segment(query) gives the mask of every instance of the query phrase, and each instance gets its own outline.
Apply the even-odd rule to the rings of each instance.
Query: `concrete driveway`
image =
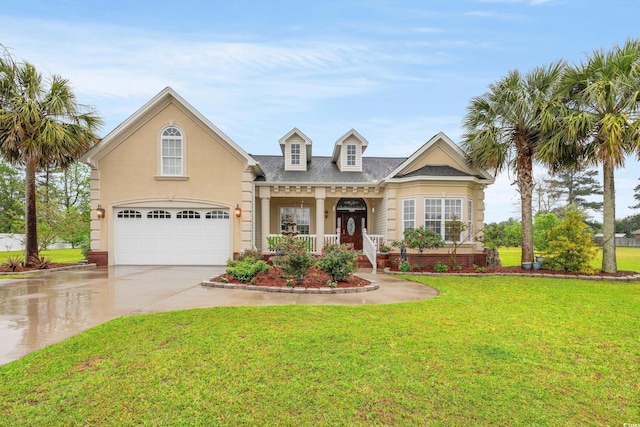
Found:
[[[63,271],[20,279],[0,279],[0,365],[17,359],[33,351],[63,340],[82,331],[117,317],[136,314],[218,306],[276,305],[285,304],[341,304],[345,305],[374,304],[421,300],[437,295],[437,291],[423,285],[398,279],[382,274],[372,275],[365,272],[358,272],[361,277],[378,282],[381,288],[373,292],[328,295],[276,293],[257,291],[246,291],[205,287],[200,285],[202,280],[217,276],[224,271],[224,267],[138,266],[127,266]]]

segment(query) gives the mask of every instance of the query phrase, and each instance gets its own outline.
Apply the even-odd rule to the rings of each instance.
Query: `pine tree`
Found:
[[[640,209],[640,184],[634,188],[635,195],[634,193],[634,199],[638,202],[634,205],[632,206],[629,206],[630,209]]]
[[[547,181],[551,195],[556,198],[564,200],[566,207],[573,205],[585,210],[601,211],[603,203],[595,201],[588,200],[586,196],[599,195],[603,195],[602,185],[597,181],[598,171],[594,170],[577,170],[567,169],[558,172],[551,177]]]

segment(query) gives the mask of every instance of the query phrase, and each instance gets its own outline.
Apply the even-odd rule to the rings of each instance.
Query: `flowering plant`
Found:
[[[331,277],[331,281],[334,282],[343,281],[352,275],[357,267],[358,252],[354,250],[352,246],[347,244],[339,245],[333,245],[327,245],[323,250],[323,255],[317,263],[317,268],[325,272]]]
[[[385,254],[390,252],[391,248],[384,243],[386,242],[382,242],[380,245],[379,250],[380,253]]]
[[[275,245],[275,250],[283,254],[281,261],[284,272],[295,279],[298,284],[302,284],[307,272],[312,265],[314,260],[308,251],[308,245],[306,241],[295,237],[287,236]]]
[[[399,241],[393,241],[392,246],[400,247],[405,246],[412,249],[418,249],[419,253],[423,253],[424,249],[431,248],[438,248],[443,246],[444,244],[440,235],[432,230],[426,228],[422,226],[415,229],[411,228],[404,231],[404,239]]]

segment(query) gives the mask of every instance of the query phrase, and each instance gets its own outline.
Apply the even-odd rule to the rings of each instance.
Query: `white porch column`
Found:
[[[268,252],[268,246],[267,237],[270,233],[270,187],[260,187],[259,194],[261,201],[261,232],[262,236],[261,241],[261,249],[262,253]]]
[[[324,216],[326,191],[324,188],[315,188],[316,208],[316,249],[317,253],[321,253],[324,246],[324,239],[325,229],[324,231],[325,220]]]

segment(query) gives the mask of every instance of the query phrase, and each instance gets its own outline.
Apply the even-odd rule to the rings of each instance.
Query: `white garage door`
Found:
[[[145,208],[121,208],[115,210],[114,253],[116,265],[224,265],[230,256],[231,246],[230,217],[228,209],[167,209]]]

